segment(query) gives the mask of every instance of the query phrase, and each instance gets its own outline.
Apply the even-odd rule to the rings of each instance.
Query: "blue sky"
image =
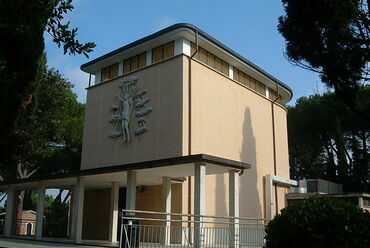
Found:
[[[290,104],[294,104],[296,99],[303,96],[325,91],[325,88],[316,74],[290,64],[284,56],[285,46],[285,39],[277,32],[278,17],[284,14],[281,1],[271,0],[235,0],[231,1],[209,0],[188,1],[170,0],[158,0],[154,1],[144,0],[129,1],[121,0],[73,0],[75,8],[65,19],[71,22],[71,27],[79,27],[79,41],[93,41],[98,45],[90,56],[90,60],[173,24],[183,22],[192,23],[215,38],[279,79],[288,85],[293,89],[294,96]],[[88,61],[83,55],[72,56],[63,55],[63,51],[54,44],[49,36],[45,33],[45,42],[48,61],[48,66],[56,68],[75,85],[74,91],[77,93],[79,102],[85,102],[86,96],[86,88],[88,84],[88,75],[80,70],[80,65]]]

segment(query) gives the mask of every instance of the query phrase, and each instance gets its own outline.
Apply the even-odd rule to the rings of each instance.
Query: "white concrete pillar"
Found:
[[[274,201],[273,182],[273,176],[270,174],[269,174],[265,176],[265,182],[266,200],[266,218],[268,219],[272,219],[274,215]]]
[[[364,197],[360,196],[358,198],[358,207],[362,209],[364,208],[363,198]]]
[[[84,200],[85,186],[85,178],[81,177],[77,177],[77,184],[75,185],[73,193],[74,195],[73,199],[72,226],[71,234],[73,239],[75,243],[80,243],[82,242],[82,238],[83,216]]]
[[[131,210],[135,210],[136,202],[136,190],[137,172],[135,171],[128,171],[127,174],[127,180],[126,199],[126,209]]]
[[[109,235],[109,241],[112,242],[117,242],[117,235],[118,221],[119,211],[118,207],[119,197],[119,183],[117,182],[112,182],[111,185],[110,204],[110,216]]]
[[[233,79],[234,78],[233,75],[233,66],[231,65],[229,65],[229,77]]]
[[[194,166],[195,171],[194,192],[194,214],[197,215],[205,215],[205,185],[206,187],[205,177],[206,167],[204,163],[195,163]],[[198,216],[194,218],[196,223],[194,225],[195,228],[194,233],[194,247],[196,248],[200,248],[204,246],[204,238],[203,221],[203,217]]]
[[[234,247],[235,248],[239,247],[239,218],[239,205],[239,175],[238,171],[234,170],[230,170],[229,173],[229,216],[235,218],[230,219],[230,228],[231,232],[230,247]]]
[[[146,66],[148,66],[152,64],[152,50],[148,50],[146,53]]]
[[[266,98],[270,98],[270,92],[268,87],[266,85],[265,88],[265,92]]]
[[[101,83],[101,70],[100,70],[96,72],[95,77],[95,85]]]
[[[123,74],[123,69],[124,65],[122,60],[120,63],[119,61],[118,68],[118,76],[124,75]]]
[[[35,233],[36,239],[41,239],[42,237],[43,226],[44,214],[45,196],[45,184],[42,182],[39,183],[38,194],[37,204],[36,217],[36,229]]]
[[[169,177],[163,177],[162,188],[163,186],[163,212],[170,213],[171,211],[171,178]],[[165,232],[163,236],[163,240],[162,244],[165,245],[170,245],[170,241],[171,233],[170,235],[171,228],[170,230],[171,222],[170,223],[171,216],[169,215],[165,215],[165,219],[166,219],[164,232]]]
[[[15,206],[15,201],[16,193],[14,189],[15,188],[9,187],[7,193],[6,211],[4,227],[4,236],[11,236],[12,234],[12,229],[14,225]]]

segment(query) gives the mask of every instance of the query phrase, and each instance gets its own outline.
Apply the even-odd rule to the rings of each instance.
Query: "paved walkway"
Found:
[[[118,247],[118,245],[116,246],[109,245],[104,243],[100,244],[75,244],[58,242],[44,241],[39,241],[23,239],[14,238],[10,238],[0,237],[0,247],[3,248],[47,248],[51,247],[68,248],[95,248]]]

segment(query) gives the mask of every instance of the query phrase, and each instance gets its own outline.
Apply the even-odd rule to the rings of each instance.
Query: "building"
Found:
[[[23,210],[20,216],[20,219],[18,219],[16,224],[15,225],[15,233],[16,235],[25,236],[30,236],[35,235],[35,230],[36,212],[32,210]],[[3,231],[3,229],[5,218],[6,213],[4,213],[6,212],[0,213],[0,231]]]
[[[307,179],[303,180],[299,180],[298,187],[292,187],[290,191],[286,196],[287,204],[292,204],[299,201],[305,200],[311,197],[315,196],[332,197],[344,200],[360,208],[365,210],[370,211],[370,194],[364,193],[343,193],[343,185],[320,179]]]
[[[52,187],[72,190],[70,238],[77,242],[87,239],[117,240],[118,213],[121,208],[184,214],[194,214],[194,243],[202,234],[195,231],[202,227],[202,215],[217,216],[231,216],[229,221],[234,229],[239,226],[238,217],[248,217],[259,219],[270,219],[286,205],[285,195],[290,187],[298,184],[289,178],[289,169],[286,112],[284,105],[292,98],[292,90],[283,83],[195,26],[188,24],[176,24],[108,53],[81,66],[82,70],[95,76],[95,80],[88,83],[81,169],[78,173],[30,179],[0,185],[9,191],[7,210],[9,217],[5,220],[4,235],[12,235],[12,207],[15,191],[22,189],[38,190],[40,195],[36,225],[36,238],[42,238],[42,226],[43,198],[46,188]]]

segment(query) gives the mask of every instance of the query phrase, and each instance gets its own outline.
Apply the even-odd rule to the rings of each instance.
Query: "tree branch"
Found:
[[[39,166],[29,173],[26,177],[27,178],[31,177],[31,176],[39,170],[42,166],[41,164],[40,166]]]
[[[7,195],[7,193],[4,193],[4,194],[0,200],[0,203],[4,200]]]
[[[18,163],[17,166],[17,175],[19,179],[22,179],[23,178],[23,174],[22,170],[21,163]]]

